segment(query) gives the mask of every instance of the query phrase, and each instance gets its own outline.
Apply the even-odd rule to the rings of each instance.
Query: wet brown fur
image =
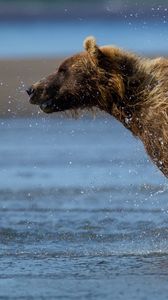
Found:
[[[98,47],[95,42],[94,38],[87,38],[84,43],[85,51],[66,60],[60,67],[63,70],[68,70],[70,73],[67,78],[64,76],[62,82],[60,79],[60,70],[32,86],[36,95],[31,103],[40,104],[51,98],[51,92],[54,98],[54,89],[59,90],[55,99],[56,106],[52,106],[43,110],[46,112],[73,110],[80,108],[88,108],[97,107],[113,116],[135,135],[141,139],[145,147],[148,154],[161,171],[168,177],[168,79],[168,60],[163,58],[151,59],[145,59],[111,46]],[[60,84],[57,88],[58,82],[60,80]],[[47,87],[46,91],[43,86]]]

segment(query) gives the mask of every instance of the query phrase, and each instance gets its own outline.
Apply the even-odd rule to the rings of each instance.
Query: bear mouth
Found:
[[[61,110],[56,103],[53,103],[55,102],[51,99],[49,100],[48,100],[44,102],[39,105],[41,110],[46,113],[58,112],[61,111]]]

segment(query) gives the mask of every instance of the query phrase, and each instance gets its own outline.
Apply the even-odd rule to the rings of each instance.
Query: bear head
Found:
[[[110,47],[112,52],[110,56],[106,48],[109,47],[98,47],[94,38],[95,37],[89,37],[85,39],[84,44],[85,51],[75,55],[63,61],[58,70],[45,78],[33,84],[27,91],[27,92],[30,97],[30,103],[33,104],[39,105],[42,111],[49,113],[63,111],[97,107],[106,111],[110,110],[111,102],[114,100],[123,98],[124,90],[124,84],[117,64],[113,58],[113,53],[116,57],[116,48]]]

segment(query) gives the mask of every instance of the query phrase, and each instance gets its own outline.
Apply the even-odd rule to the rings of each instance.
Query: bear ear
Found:
[[[90,37],[87,37],[84,41],[83,45],[85,49],[90,55],[94,61],[96,60],[97,62],[102,55],[102,52],[101,51],[97,45],[96,43],[96,39],[92,36],[88,36]]]
[[[93,52],[97,49],[96,40],[93,36],[90,36],[85,39],[83,44],[86,51],[90,52],[89,53]]]

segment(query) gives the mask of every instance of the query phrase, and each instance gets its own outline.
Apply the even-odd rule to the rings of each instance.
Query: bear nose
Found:
[[[27,94],[30,96],[34,93],[34,89],[31,87],[27,89],[26,90]]]

